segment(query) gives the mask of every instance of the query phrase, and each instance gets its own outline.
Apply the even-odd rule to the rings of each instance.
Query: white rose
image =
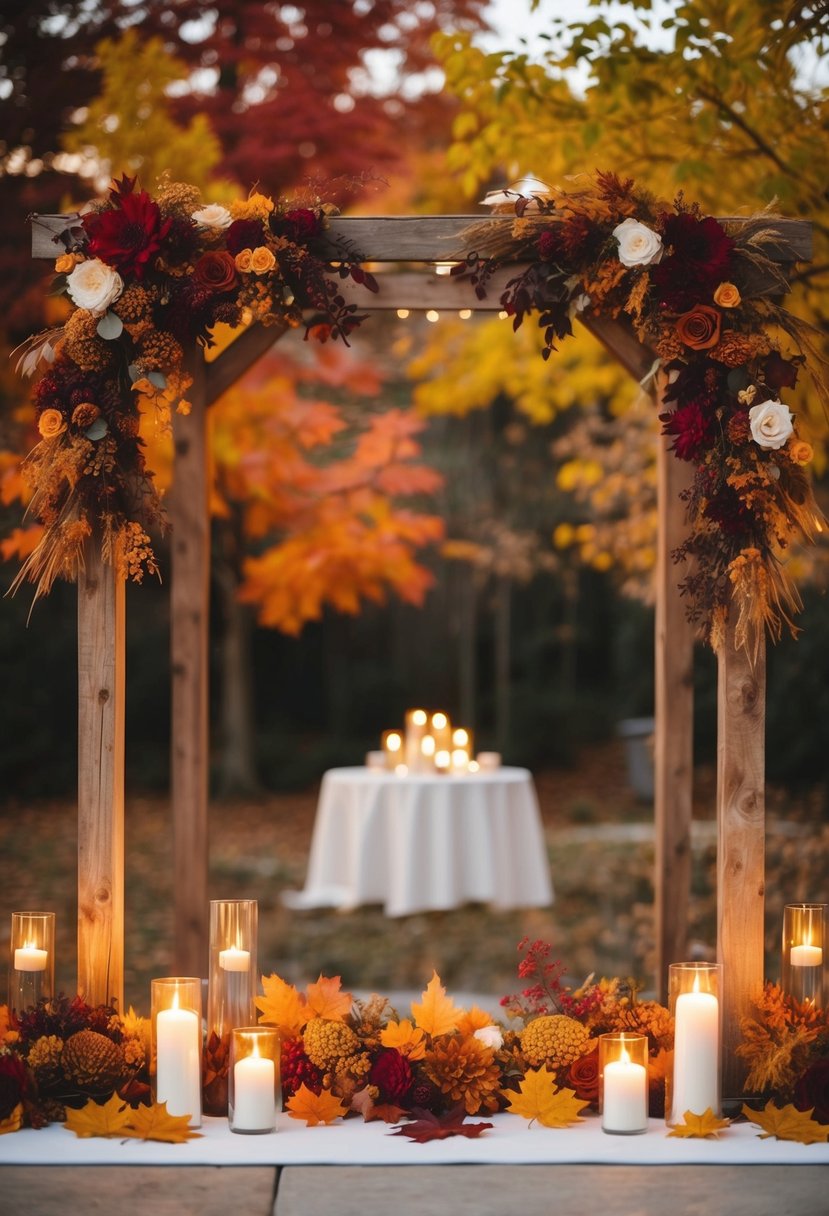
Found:
[[[495,1025],[490,1025],[477,1029],[474,1033],[474,1037],[480,1041],[486,1046],[498,1051],[503,1046],[503,1035],[499,1027]]]
[[[662,258],[663,250],[661,236],[637,220],[628,218],[615,227],[612,234],[619,244],[619,259],[623,265],[630,267],[635,266],[643,266],[659,262]]]
[[[192,213],[192,219],[202,227],[224,229],[230,226],[232,219],[230,212],[223,206],[219,204],[210,204]]]
[[[793,432],[792,414],[788,406],[778,400],[772,399],[751,407],[749,417],[752,437],[759,446],[765,449],[778,449],[782,447]]]
[[[108,309],[121,295],[124,287],[122,278],[114,269],[98,259],[92,259],[79,263],[67,278],[66,287],[68,295],[78,307],[90,311],[95,317],[104,314]]]

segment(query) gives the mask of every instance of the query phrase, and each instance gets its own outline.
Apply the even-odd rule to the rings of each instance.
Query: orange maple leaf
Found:
[[[710,1136],[717,1138],[720,1131],[730,1126],[730,1120],[720,1118],[714,1115],[713,1111],[709,1106],[703,1114],[695,1114],[689,1110],[683,1113],[683,1123],[675,1125],[668,1134],[669,1137],[686,1138],[706,1138]]]
[[[446,993],[436,972],[433,970],[433,975],[422,996],[422,1003],[413,1003],[411,1007],[415,1022],[420,1028],[433,1037],[456,1030],[463,1012]]]
[[[759,1138],[763,1139],[773,1137],[779,1140],[793,1141],[805,1144],[829,1142],[829,1125],[820,1124],[811,1118],[814,1108],[806,1111],[800,1111],[791,1103],[779,1109],[770,1099],[762,1111],[754,1111],[744,1103],[742,1112],[750,1122],[762,1128]]]
[[[468,1036],[474,1035],[475,1031],[482,1028],[494,1025],[493,1018],[485,1011],[476,1006],[473,1006],[467,1011],[462,1012],[457,1027],[461,1034]]]
[[[264,995],[255,997],[256,1005],[260,1012],[260,1022],[276,1025],[285,1037],[296,1037],[309,1018],[305,997],[289,984],[273,973],[270,977],[261,977]]]
[[[414,1061],[423,1059],[426,1051],[424,1030],[415,1027],[409,1019],[404,1019],[399,1022],[390,1022],[381,1030],[380,1041],[383,1046],[390,1048],[396,1048],[401,1054]]]
[[[191,1139],[200,1137],[201,1133],[190,1125],[191,1115],[174,1116],[168,1113],[166,1101],[161,1103],[154,1103],[150,1106],[140,1106],[131,1111],[128,1126],[123,1129],[123,1135],[133,1138],[171,1143],[184,1143]]]
[[[502,1095],[510,1100],[508,1111],[522,1116],[531,1122],[537,1120],[545,1126],[553,1128],[562,1128],[583,1120],[579,1113],[588,1103],[576,1097],[574,1090],[565,1088],[559,1090],[552,1075],[542,1067],[536,1070],[529,1069],[520,1083],[519,1094],[512,1090],[502,1090]]]
[[[318,1096],[303,1083],[285,1105],[290,1117],[304,1120],[309,1127],[330,1123],[347,1113],[346,1108],[337,1097],[329,1091],[323,1090]]]
[[[353,997],[350,993],[341,991],[341,980],[339,976],[327,978],[320,975],[317,982],[309,984],[306,989],[308,1006],[315,1016],[334,1021],[342,1021],[350,1013],[353,1003]]]
[[[100,1105],[90,1098],[79,1111],[67,1107],[65,1127],[81,1138],[120,1136],[127,1134],[127,1128],[134,1114],[132,1108],[115,1092],[106,1103]]]

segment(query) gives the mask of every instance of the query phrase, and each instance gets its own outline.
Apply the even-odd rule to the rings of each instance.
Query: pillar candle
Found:
[[[157,1102],[167,1102],[168,1113],[175,1115],[189,1115],[197,1126],[201,1121],[201,1072],[200,1029],[198,1016],[194,1010],[181,1008],[177,1006],[159,1011],[156,1020],[156,1078]]]
[[[257,1131],[270,1130],[275,1126],[276,1118],[275,1093],[275,1061],[255,1053],[238,1061],[234,1067],[234,1097],[232,1123],[234,1131]]]
[[[696,990],[680,994],[677,998],[675,1012],[675,1037],[672,1099],[671,1103],[673,1119],[681,1122],[686,1110],[701,1116],[708,1108],[718,1114],[719,1102],[719,1012],[718,999],[714,994]]]
[[[647,1125],[648,1103],[647,1070],[640,1064],[634,1062],[626,1057],[607,1063],[603,1071],[603,1094],[602,1127],[606,1132],[628,1133],[641,1131]]]

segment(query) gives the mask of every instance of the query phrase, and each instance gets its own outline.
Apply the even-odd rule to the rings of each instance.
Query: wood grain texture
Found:
[[[287,325],[268,326],[254,324],[243,332],[213,360],[205,365],[204,371],[205,383],[205,405],[210,406],[254,365],[286,332]]]
[[[691,884],[691,831],[693,792],[693,634],[678,587],[684,571],[670,557],[687,532],[684,505],[679,496],[691,479],[691,465],[678,460],[669,449],[666,438],[658,438],[658,507],[657,558],[655,597],[655,739],[654,755],[656,984],[658,999],[667,1001],[668,964],[686,959],[687,951],[688,910]],[[662,402],[667,379],[661,372],[656,381],[657,401]]]
[[[765,809],[764,794],[765,750],[765,700],[766,666],[764,640],[754,667],[744,650],[735,648],[733,620],[718,656],[718,730],[717,791],[718,841],[717,874],[718,912],[718,959],[723,965],[724,1004],[723,1093],[725,1099],[741,1096],[746,1069],[734,1053],[740,1039],[740,1019],[750,1012],[752,998],[761,990],[764,976]]]
[[[85,547],[84,562],[78,585],[78,990],[92,1006],[114,1000],[123,1008],[124,934],[124,743],[125,677],[125,604],[124,581],[102,560],[100,537],[92,536]]]
[[[205,400],[205,368],[200,351],[195,352],[190,370],[194,380],[189,396],[193,408],[188,416],[174,415],[175,478],[168,502],[172,533],[171,626],[172,706],[171,776],[174,865],[174,943],[176,972],[181,975],[200,976],[206,974],[208,955],[208,770],[209,766],[208,669],[210,534],[208,494],[207,422]]]

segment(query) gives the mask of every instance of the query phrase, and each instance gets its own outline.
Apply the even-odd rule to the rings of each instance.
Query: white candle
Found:
[[[800,944],[791,947],[790,954],[790,964],[794,967],[820,967],[823,963],[823,952],[821,947],[804,944]]]
[[[248,972],[250,968],[250,952],[246,950],[240,949],[232,946],[219,952],[219,965],[223,970],[233,972]]]
[[[33,944],[27,943],[22,947],[16,948],[14,954],[14,969],[18,971],[34,972],[46,970],[48,955],[47,950],[38,948]]]
[[[436,749],[435,740],[432,735],[425,735],[421,740],[420,745],[421,755],[425,758],[430,760],[434,758]]]
[[[451,765],[453,772],[463,773],[467,771],[469,763],[469,752],[464,748],[455,748],[451,754]]]
[[[603,1094],[602,1127],[607,1132],[629,1133],[642,1131],[647,1125],[648,1103],[647,1070],[640,1064],[632,1062],[623,1048],[622,1058],[605,1064],[603,1072]]]
[[[253,1054],[238,1061],[234,1067],[234,1099],[232,1119],[233,1129],[237,1131],[264,1131],[274,1129],[276,1121],[275,1092],[275,1069],[274,1060],[258,1055],[258,1046],[255,1042]]]
[[[681,1122],[686,1111],[700,1115],[710,1108],[715,1114],[719,1113],[719,1012],[718,999],[714,994],[699,991],[697,976],[694,991],[680,994],[677,998],[675,1012],[675,1037],[671,1113],[675,1122]]]
[[[159,1011],[156,1020],[156,1098],[159,1103],[166,1102],[168,1113],[175,1115],[189,1115],[196,1126],[201,1124],[201,1060],[199,1020],[195,1010],[178,1008],[178,993],[175,994],[175,1007]]]

